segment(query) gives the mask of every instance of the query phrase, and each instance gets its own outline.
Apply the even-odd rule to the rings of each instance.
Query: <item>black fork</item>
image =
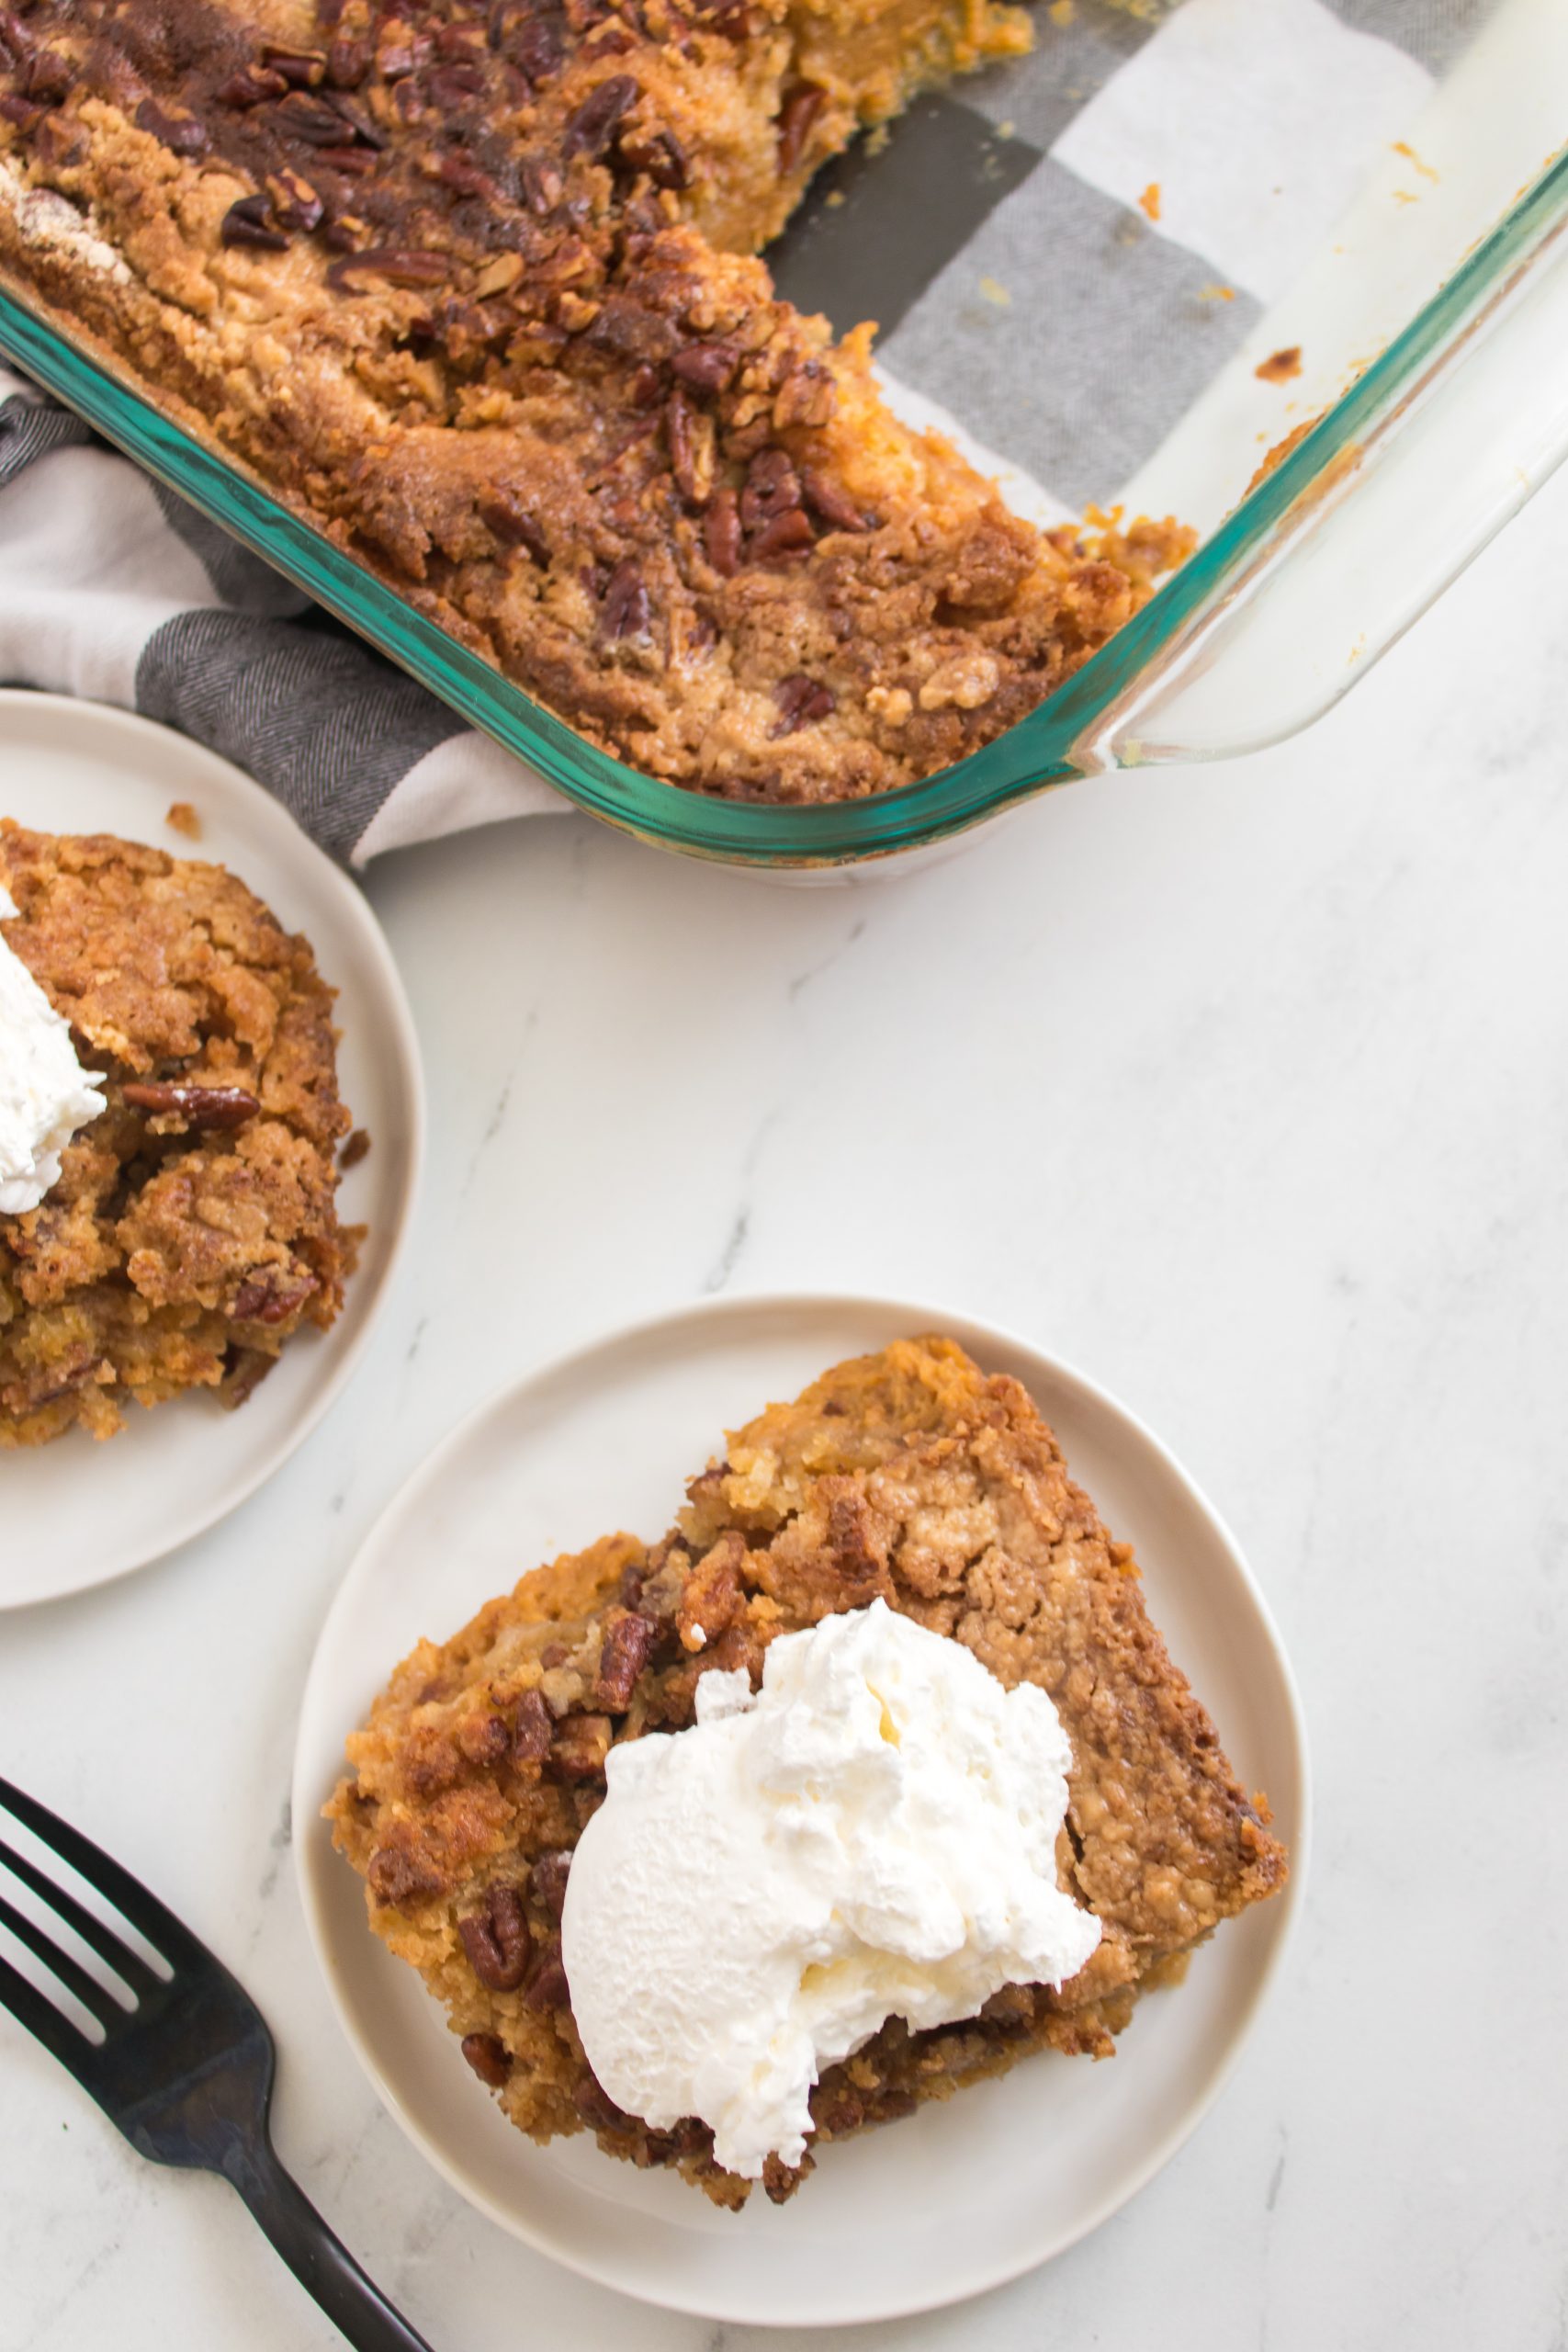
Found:
[[[0,1894],[0,1920],[105,2030],[99,2044],[6,1960],[0,1956],[0,2002],[67,2068],[141,2154],[156,2163],[215,2172],[230,2182],[302,2285],[359,2352],[430,2352],[430,2348],[366,2276],[282,2166],[270,2143],[269,2112],[276,2057],[269,2029],[249,1996],[203,1944],[143,1885],[84,1836],[2,1779],[0,1806],[99,1894],[166,1962],[166,1976],[43,1871],[0,1838],[0,1862],[85,1943],[125,1985],[131,2006],[126,2006],[39,1925]]]

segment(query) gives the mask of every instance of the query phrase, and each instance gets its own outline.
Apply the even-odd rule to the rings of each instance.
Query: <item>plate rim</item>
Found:
[[[362,1320],[340,1338],[333,1358],[273,1455],[242,1473],[218,1506],[200,1504],[165,1538],[104,1570],[40,1582],[20,1591],[0,1590],[0,1612],[50,1604],[106,1587],[169,1556],[233,1515],[285,1465],[341,1396],[379,1321],[403,1261],[421,1196],[427,1139],[427,1103],[423,1065],[412,1009],[388,940],[365,895],[275,796],[234,763],[183,731],[114,704],[21,686],[0,685],[0,743],[11,712],[51,716],[60,722],[144,742],[175,741],[192,761],[256,813],[286,862],[296,857],[315,872],[374,969],[389,1023],[398,1077],[409,1104],[408,1168],[378,1293]]]
[[[411,2144],[468,2205],[507,2233],[589,2283],[650,2306],[726,2324],[810,2328],[896,2321],[953,2306],[1040,2268],[1095,2232],[1142,2191],[1192,2136],[1230,2080],[1295,1941],[1309,1870],[1313,1817],[1312,1763],[1300,1688],[1273,1612],[1228,1524],[1165,1442],[1104,1385],[1012,1328],[923,1299],[856,1292],[768,1287],[679,1301],[628,1321],[606,1322],[501,1383],[453,1423],[393,1492],[354,1551],[321,1620],[299,1697],[290,1786],[292,1818],[303,1830],[293,1841],[294,1874],[311,1950],[336,2021],[374,2092]],[[678,1326],[723,1320],[739,1313],[847,1309],[884,1316],[891,1325],[989,1339],[1048,1365],[1055,1376],[1121,1423],[1157,1457],[1206,1521],[1241,1582],[1280,1678],[1299,1814],[1273,1936],[1249,1996],[1232,2024],[1223,2054],[1178,2119],[1073,2224],[1033,2251],[957,2273],[937,2291],[922,2289],[909,2298],[767,2319],[709,2297],[635,2286],[605,2274],[491,2198],[415,2119],[382,2072],[333,1961],[319,1880],[321,1860],[344,1868],[321,1824],[321,1793],[309,1784],[308,1739],[319,1713],[328,1640],[371,1575],[374,1555],[406,1508],[436,1478],[483,1422],[525,1392],[580,1367],[596,1354]]]

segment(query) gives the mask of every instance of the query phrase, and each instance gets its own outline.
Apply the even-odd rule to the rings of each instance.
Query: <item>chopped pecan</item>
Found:
[[[289,90],[277,102],[272,118],[279,130],[319,148],[352,142],[344,137],[348,127],[336,107],[301,90]]]
[[[385,149],[388,143],[388,135],[376,122],[361,102],[349,94],[330,88],[323,94],[326,106],[339,117],[351,139],[378,151]]]
[[[270,1327],[282,1323],[301,1306],[320,1286],[316,1277],[297,1261],[287,1270],[275,1269],[243,1282],[236,1293],[231,1312],[236,1322],[257,1322]]]
[[[551,1937],[541,1948],[538,1959],[524,1993],[524,2005],[534,2011],[541,2012],[567,2007],[570,2001],[569,1984],[561,1956],[558,1937]]]
[[[135,117],[136,126],[147,131],[175,153],[192,157],[204,153],[210,144],[209,135],[203,124],[190,115],[172,115],[150,97],[138,104]]]
[[[324,207],[321,198],[309,182],[299,174],[286,167],[267,178],[266,192],[271,199],[273,215],[281,227],[309,232],[314,230],[323,218]]]
[[[832,2086],[821,2086],[812,2098],[812,2120],[817,2132],[829,2138],[848,2133],[859,2128],[865,2121],[866,2110],[863,2099],[851,2085]]]
[[[704,516],[704,537],[707,559],[714,571],[726,578],[733,577],[740,567],[742,535],[737,495],[733,489],[725,486],[716,492]]]
[[[739,1571],[747,1552],[744,1539],[738,1529],[727,1529],[704,1556],[694,1565],[683,1580],[677,1607],[676,1624],[682,1645],[688,1653],[697,1652],[717,1638],[736,1621],[742,1604]]]
[[[500,1882],[488,1888],[484,1909],[459,1918],[457,1925],[468,1959],[476,1977],[489,1989],[500,1992],[515,1990],[525,1978],[531,1950],[531,1938],[521,1895],[516,1887]]]
[[[778,164],[781,174],[788,177],[799,165],[807,139],[827,101],[827,92],[820,86],[808,82],[797,83],[784,97],[778,116]]]
[[[532,515],[520,506],[509,492],[498,491],[479,502],[477,509],[480,520],[503,544],[523,546],[538,567],[547,569],[550,558],[548,543],[540,526]]]
[[[333,39],[327,52],[326,78],[337,89],[355,89],[363,81],[369,68],[370,53],[368,43],[363,40],[345,37]]]
[[[618,2107],[589,2067],[585,2065],[573,2088],[573,2103],[580,2116],[592,2130],[608,2132],[626,2132],[636,2129],[636,2119]]]
[[[251,64],[237,71],[217,87],[215,96],[220,104],[235,110],[244,110],[282,96],[289,86],[282,75],[258,64]]]
[[[673,131],[665,130],[623,139],[618,145],[622,160],[633,170],[644,173],[660,189],[678,191],[685,189],[690,182],[690,164],[684,150]]]
[[[458,61],[431,67],[423,77],[425,96],[446,119],[458,115],[482,93],[484,85],[482,74],[476,65]]]
[[[602,1781],[613,1727],[608,1714],[596,1713],[567,1714],[555,1728],[550,1760],[552,1770],[562,1781]]]
[[[593,1697],[599,1707],[623,1712],[629,1704],[637,1679],[651,1655],[658,1640],[658,1628],[649,1618],[635,1611],[624,1611],[610,1613],[605,1622]]]
[[[696,507],[705,505],[712,494],[716,467],[716,429],[712,417],[694,409],[679,386],[671,393],[665,411],[666,434],[675,481],[686,502]]]
[[[749,0],[694,0],[694,13],[701,17],[708,29],[727,39],[737,41],[745,38],[750,20]]]
[[[530,1891],[549,1917],[558,1924],[562,1915],[572,1858],[570,1849],[562,1849],[545,1852],[534,1861],[529,1882]]]
[[[777,515],[759,531],[750,544],[749,554],[754,561],[762,562],[777,557],[802,552],[814,545],[815,536],[809,518],[798,505]]]
[[[774,697],[781,714],[770,731],[771,738],[774,740],[789,735],[803,726],[830,715],[836,707],[836,698],[831,689],[802,673],[795,673],[779,682],[774,688]]]
[[[430,286],[446,282],[452,266],[447,256],[420,249],[403,249],[378,246],[366,248],[331,263],[327,271],[327,282],[354,295],[367,290],[357,280],[378,280],[403,286]]]
[[[620,121],[636,104],[640,95],[639,85],[632,76],[624,74],[612,76],[597,86],[571,115],[566,125],[560,151],[567,163],[581,154],[592,163],[601,159],[614,141]]]
[[[524,1692],[517,1702],[513,1725],[513,1753],[514,1760],[521,1765],[542,1763],[550,1753],[554,1726],[547,1705],[538,1690],[535,1689]]]
[[[252,244],[265,254],[287,254],[290,243],[280,229],[270,226],[270,208],[265,195],[243,195],[236,205],[231,205],[219,224],[219,237],[224,244]]]
[[[510,2077],[512,2062],[504,2045],[495,2034],[485,2032],[475,2032],[463,2036],[460,2045],[462,2055],[479,2078],[491,2088],[502,2088]]]
[[[769,2200],[778,2205],[787,2201],[814,2166],[814,2160],[808,2152],[797,2165],[790,2166],[776,2153],[771,2153],[763,2158],[762,2185]]]
[[[781,432],[794,426],[820,427],[828,423],[836,408],[837,391],[833,377],[819,360],[809,359],[789,371],[775,398],[771,417],[774,429]]]
[[[453,152],[443,155],[436,165],[436,176],[442,184],[454,189],[458,195],[467,197],[482,196],[493,201],[499,194],[494,179],[465,155]]]
[[[735,347],[721,341],[694,343],[672,354],[670,362],[672,371],[691,389],[712,396],[725,389],[732,380],[739,366],[740,355]]]
[[[860,534],[870,528],[867,520],[844,489],[818,469],[804,466],[799,469],[802,490],[807,503],[833,529]]]
[[[547,80],[559,69],[566,53],[562,32],[548,16],[538,15],[524,25],[512,45],[511,57],[531,83],[536,84]]]
[[[465,1718],[455,1728],[455,1739],[459,1751],[470,1763],[481,1767],[494,1765],[506,1754],[512,1743],[512,1735],[504,1719],[498,1713],[487,1713],[479,1716]]]
[[[400,1907],[417,1896],[441,1893],[443,1879],[407,1847],[389,1844],[375,1849],[370,1856],[366,1877],[372,1892],[379,1903]]]
[[[605,590],[602,608],[603,633],[614,642],[648,636],[650,626],[649,598],[639,564],[628,557],[615,568]]]
[[[274,1353],[260,1349],[231,1346],[225,1352],[223,1374],[218,1392],[220,1400],[225,1409],[233,1410],[245,1402],[279,1360]]]
[[[261,1106],[255,1095],[242,1088],[193,1082],[131,1080],[123,1085],[123,1099],[129,1106],[154,1114],[175,1114],[197,1128],[233,1129],[258,1114]],[[265,226],[268,199],[263,195],[242,199],[230,209],[222,225],[224,243],[262,242],[253,232]],[[271,232],[265,241],[280,249],[288,240]],[[236,215],[243,216],[235,227],[250,232],[243,235],[231,232],[230,224]]]
[[[347,211],[326,220],[321,231],[323,242],[335,252],[352,254],[365,248],[370,234],[369,223],[363,218]]]
[[[264,41],[261,51],[262,65],[266,69],[281,76],[288,85],[297,88],[314,87],[320,85],[326,74],[327,60],[325,51],[285,47]]]
[[[46,110],[41,103],[35,103],[14,92],[0,93],[0,116],[14,124],[24,136],[31,132],[43,119]]]
[[[751,461],[740,499],[740,518],[747,531],[753,531],[800,504],[801,485],[794,465],[784,449],[771,446],[760,451]]]
[[[74,69],[71,60],[60,52],[41,46],[33,52],[26,66],[25,88],[28,97],[51,105],[58,104],[69,96],[75,78]]]
[[[374,152],[365,147],[339,145],[319,147],[314,152],[317,167],[329,168],[345,175],[363,177],[374,172],[377,166],[377,157]]]

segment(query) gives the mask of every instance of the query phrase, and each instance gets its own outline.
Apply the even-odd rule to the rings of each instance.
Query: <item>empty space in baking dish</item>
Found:
[[[782,289],[803,310],[823,309],[840,331],[869,316],[880,323],[880,368],[892,403],[911,422],[947,430],[1032,520],[1056,523],[1092,504],[1181,516],[1206,537],[1237,503],[1270,447],[1332,405],[1545,166],[1568,121],[1568,12],[1524,0],[1186,0],[1158,18],[1104,0],[1071,0],[1038,9],[1033,52],[953,83],[818,175],[803,209],[770,254]]]

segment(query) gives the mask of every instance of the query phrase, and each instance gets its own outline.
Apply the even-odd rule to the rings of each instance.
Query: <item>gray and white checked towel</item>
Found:
[[[1035,52],[916,103],[876,154],[856,151],[828,168],[772,257],[783,292],[845,327],[868,315],[881,322],[881,366],[918,414],[961,419],[966,438],[1032,478],[1031,509],[1066,513],[1113,499],[1298,272],[1350,201],[1371,157],[1405,130],[1494,0],[1190,0],[1156,20],[1098,0],[1042,0]],[[182,729],[251,772],[332,853],[356,865],[385,850],[503,817],[561,809],[562,798],[194,511],[99,443],[73,414],[0,371],[0,680],[116,703]]]

